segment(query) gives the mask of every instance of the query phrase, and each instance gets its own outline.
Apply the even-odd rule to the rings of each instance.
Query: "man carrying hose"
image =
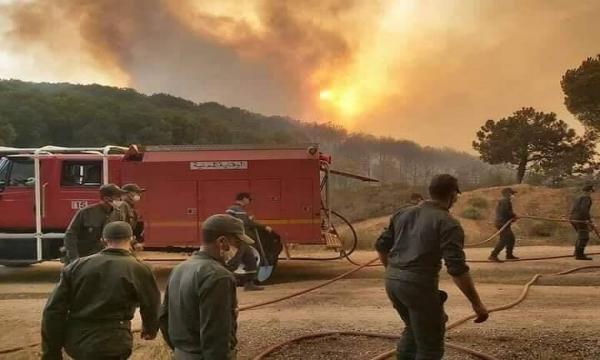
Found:
[[[591,193],[595,191],[594,186],[592,185],[587,185],[583,187],[583,193],[578,197],[576,199],[571,209],[570,220],[574,220],[577,222],[571,222],[577,233],[577,238],[574,255],[576,260],[592,260],[592,258],[585,255],[585,248],[589,240],[589,236],[591,216],[590,212],[592,204]]]
[[[511,228],[511,224],[508,222],[512,222],[517,219],[517,215],[514,213],[512,205],[512,198],[517,192],[511,188],[504,188],[501,193],[502,197],[498,202],[496,209],[496,214],[495,225],[498,230],[502,229],[499,235],[498,243],[492,251],[488,259],[493,262],[503,262],[498,257],[499,253],[506,248],[506,260],[518,260],[518,257],[514,256],[513,251],[515,243],[515,236]]]
[[[443,358],[446,315],[442,306],[448,295],[439,289],[439,273],[443,258],[448,271],[457,286],[469,300],[477,316],[475,322],[482,322],[488,319],[488,311],[480,299],[469,273],[469,268],[466,264],[463,248],[464,242],[464,232],[459,222],[449,214],[449,210],[456,201],[460,192],[456,178],[446,173],[433,178],[429,187],[431,199],[413,207],[404,208],[392,216],[389,226],[380,236],[376,243],[376,248],[382,263],[386,269],[386,291],[394,307],[405,324],[403,335],[397,346],[397,359],[420,359],[435,360]]]

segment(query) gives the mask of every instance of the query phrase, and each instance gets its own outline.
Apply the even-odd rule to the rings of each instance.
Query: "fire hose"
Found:
[[[357,336],[363,336],[375,338],[392,339],[396,340],[400,338],[397,334],[383,334],[364,332],[331,331],[333,332],[324,332],[309,334],[291,339],[272,346],[262,352],[253,358],[253,360],[262,360],[271,354],[284,347],[291,344],[300,342],[304,340],[336,335]],[[588,269],[599,269],[600,265],[592,265],[573,268],[568,270],[552,274],[535,274],[530,281],[524,285],[523,289],[518,298],[511,302],[488,310],[491,313],[510,309],[522,303],[527,297],[532,286],[543,276],[561,276]],[[493,360],[498,360],[495,357],[464,347],[455,344],[445,343],[449,347],[461,351],[482,359]],[[450,330],[462,325],[468,321],[474,319],[477,315],[471,315],[455,321],[447,325],[446,329]],[[381,354],[369,360],[380,360],[387,359],[395,353],[395,349]]]
[[[276,303],[314,291],[346,277],[367,267],[374,266],[379,266],[382,264],[373,264],[380,259],[375,258],[363,264],[356,264],[357,267],[320,284],[288,295],[280,298],[259,303],[240,307],[239,311],[244,311]],[[526,286],[519,300],[505,306],[508,308],[515,306],[524,300],[531,286],[542,274],[537,274]],[[28,345],[0,350],[0,354],[12,353],[41,345],[38,343],[34,343]],[[555,256],[535,258],[521,259],[514,261],[520,261],[541,260],[562,258],[571,257],[571,255],[565,256]],[[562,275],[574,272],[579,270],[593,268],[599,268],[600,266],[586,266],[568,270],[565,272],[552,275]],[[514,221],[510,219],[502,228],[484,241],[489,241],[498,235],[502,230]],[[523,216],[523,218],[532,218],[540,220],[559,221],[568,221],[570,220],[535,217]],[[448,326],[448,330],[473,318],[475,316],[471,316],[467,318],[459,320],[459,324],[453,323]],[[490,310],[490,312],[505,310],[504,306]],[[600,238],[600,235],[593,224],[591,226],[595,231],[596,235]],[[485,260],[472,260],[468,262],[490,262]],[[165,259],[162,261],[173,261],[173,259]],[[572,221],[575,222],[583,222],[592,223],[586,221]],[[139,328],[133,332],[140,332]],[[600,253],[591,253],[591,255],[600,254]],[[385,359],[380,357],[373,359]],[[494,357],[488,357],[490,360]]]

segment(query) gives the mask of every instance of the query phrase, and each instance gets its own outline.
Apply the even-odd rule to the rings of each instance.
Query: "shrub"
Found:
[[[479,209],[486,209],[489,207],[489,203],[485,198],[479,197],[472,197],[467,202],[471,207]]]
[[[477,220],[479,220],[483,218],[482,214],[480,212],[476,207],[471,206],[466,208],[465,208],[461,214],[461,217],[468,219]]]
[[[531,236],[546,237],[550,237],[555,235],[557,231],[559,226],[555,222],[547,221],[535,221],[526,227],[526,231],[527,235]]]

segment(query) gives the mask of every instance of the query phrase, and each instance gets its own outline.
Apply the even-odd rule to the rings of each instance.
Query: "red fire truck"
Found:
[[[370,181],[376,180],[329,169],[330,158],[320,153],[316,145],[301,146],[157,146],[144,148],[109,146],[98,148],[69,148],[49,146],[35,149],[0,148],[0,265],[27,265],[59,257],[65,229],[76,211],[98,200],[98,188],[104,183],[136,183],[148,189],[139,205],[144,227],[144,247],[149,250],[174,251],[188,250],[199,246],[201,241],[200,227],[203,220],[212,214],[224,212],[238,192],[251,192],[253,199],[251,212],[260,223],[273,227],[287,244],[327,244],[343,252],[345,247],[355,248],[356,237],[352,229],[350,239],[341,239],[335,224],[351,225],[343,219],[334,221],[336,213],[329,209],[329,175],[333,173]],[[276,253],[268,256],[277,259],[279,248]]]

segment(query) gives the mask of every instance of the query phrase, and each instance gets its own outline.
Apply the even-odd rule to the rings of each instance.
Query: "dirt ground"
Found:
[[[523,303],[513,309],[492,314],[488,322],[481,324],[468,323],[448,332],[448,341],[475,349],[502,359],[600,359],[600,313],[597,308],[600,301],[600,272],[591,271],[562,276],[544,276]],[[241,312],[239,320],[240,359],[250,359],[266,348],[284,340],[314,332],[334,331],[366,331],[399,335],[403,325],[389,303],[384,292],[382,268],[367,268],[347,278],[307,295],[258,309]],[[61,265],[55,261],[26,268],[18,269],[0,267],[0,350],[39,342],[40,315],[47,296],[58,277]],[[473,263],[470,267],[484,301],[490,308],[511,302],[519,296],[523,285],[536,273],[548,274],[583,265],[600,265],[600,255],[592,262],[579,262],[569,258],[549,261],[515,262],[501,264]],[[239,292],[239,303],[245,305],[279,297],[331,278],[353,267],[345,261],[321,262],[295,261],[282,261],[274,277],[265,291],[252,293]],[[377,354],[394,347],[394,341],[359,337],[331,336],[287,347],[275,354],[270,359],[369,359]],[[446,309],[451,321],[470,314],[470,306],[445,274],[440,286],[451,294]],[[153,341],[136,341],[133,359],[169,359],[169,354],[159,338]],[[522,257],[569,254],[572,248],[552,246],[519,247],[516,254]],[[152,264],[162,288],[174,263],[163,262]],[[35,359],[40,348],[34,347],[28,350],[0,356],[3,359]],[[489,249],[467,249],[468,259],[485,259]],[[448,349],[446,359],[470,359],[471,357]],[[367,261],[375,255],[371,252],[361,252],[354,257],[358,261]],[[589,251],[600,251],[600,246],[594,246]],[[134,327],[139,327],[139,318],[135,318]],[[147,253],[147,257],[166,256]]]

